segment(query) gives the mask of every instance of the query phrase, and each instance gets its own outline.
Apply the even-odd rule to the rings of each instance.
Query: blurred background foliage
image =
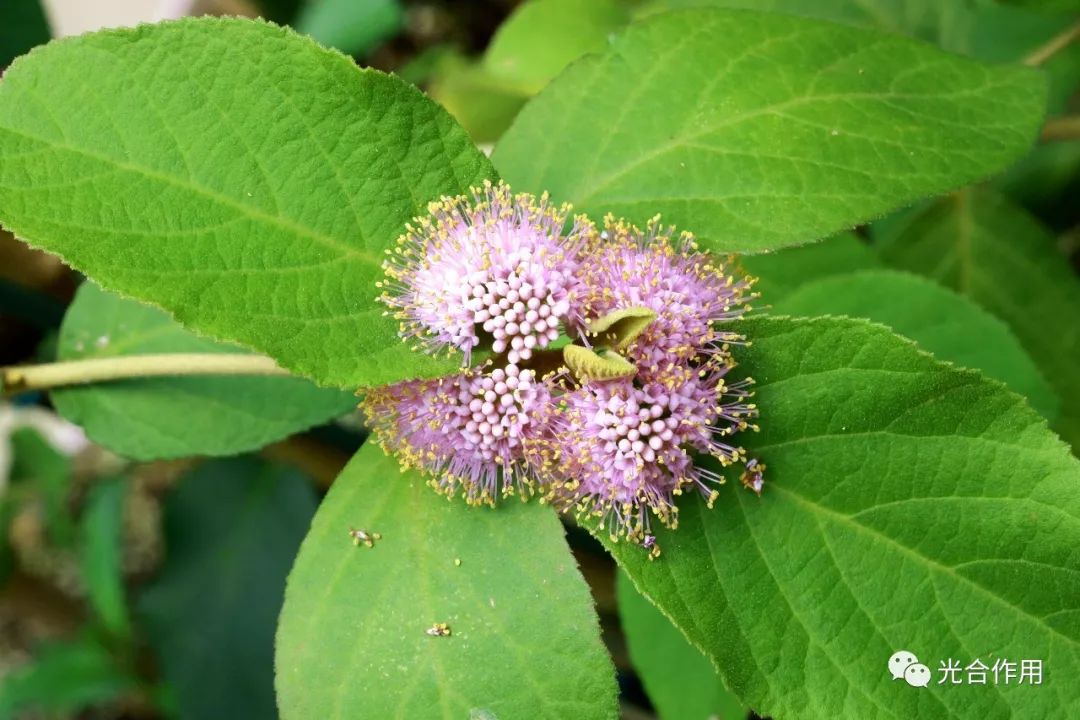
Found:
[[[240,457],[139,462],[104,450],[53,411],[49,396],[25,395],[0,400],[0,718],[274,718],[273,636],[286,576],[324,489],[364,438],[363,421],[351,414]],[[954,359],[993,374],[1003,352],[1039,368],[1046,383],[1018,389],[1052,420],[1079,400],[1080,288],[1075,277],[1080,251],[1080,140],[1063,139],[1054,119],[1079,110],[1080,43],[1073,42],[1044,63],[1051,85],[1045,141],[1003,176],[815,245],[745,260],[767,301],[794,312],[865,314],[882,322],[903,323],[893,307],[869,308],[828,289],[830,280],[858,272],[865,284],[894,283],[900,296],[930,284],[995,342],[993,356],[981,358],[965,342]],[[962,54],[998,63],[1028,60],[1080,18],[1079,0],[563,0],[430,2],[397,0],[200,0],[161,3],[154,17],[205,13],[259,15],[296,28],[354,57],[359,64],[397,73],[441,102],[482,146],[495,142],[525,103],[571,62],[604,48],[611,36],[634,19],[670,8],[707,4],[799,14],[908,34]],[[611,560],[586,533],[571,526],[568,535],[597,601],[605,636],[619,671],[625,718],[740,718],[749,714],[723,687],[709,663],[615,571]],[[61,352],[60,323],[81,281],[55,258],[33,251],[0,230],[0,365],[50,360]],[[66,3],[59,0],[0,1],[0,69],[50,36]],[[952,333],[929,318],[898,329],[949,358]],[[961,251],[968,270],[988,279],[980,286],[955,271]],[[187,417],[180,396],[160,409],[182,421]],[[350,399],[330,398],[328,414],[345,411]],[[994,292],[1010,282],[1022,284],[1020,295]],[[666,694],[672,672],[686,692]],[[925,274],[926,281],[887,268]],[[1007,366],[995,376],[1010,383]]]

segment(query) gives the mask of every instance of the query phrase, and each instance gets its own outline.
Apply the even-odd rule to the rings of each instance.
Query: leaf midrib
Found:
[[[190,181],[185,180],[139,165],[127,162],[66,143],[47,139],[7,127],[0,127],[0,131],[44,145],[54,150],[71,152],[137,176],[157,181],[204,197],[257,222],[272,226],[310,239],[342,256],[360,259],[366,264],[381,268],[381,259],[367,252],[284,217],[272,215],[243,204],[229,196]],[[361,229],[355,228],[358,237],[362,237]]]
[[[998,604],[1008,608],[1021,617],[1041,627],[1049,634],[1059,638],[1076,651],[1080,651],[1080,642],[1043,623],[1043,618],[1034,616],[997,594],[992,590],[956,572],[954,568],[929,557],[872,527],[857,521],[853,517],[819,504],[782,484],[772,484],[772,491],[791,498],[813,517],[817,513],[831,519],[840,524],[865,533],[904,554],[944,575],[951,577],[962,585],[966,585],[989,597]]]

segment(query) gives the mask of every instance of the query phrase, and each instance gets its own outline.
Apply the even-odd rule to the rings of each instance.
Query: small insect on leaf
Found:
[[[753,491],[756,495],[760,496],[764,485],[764,472],[766,468],[765,464],[761,463],[756,459],[752,458],[746,462],[744,470],[740,477],[740,481],[744,487]]]
[[[376,541],[382,538],[381,534],[377,532],[370,532],[360,529],[350,528],[349,533],[353,540],[355,546],[362,544],[369,548],[373,548]]]
[[[656,535],[646,534],[641,544],[643,548],[649,551],[649,559],[652,560],[660,556],[661,553],[661,549],[657,541]]]
[[[451,635],[451,631],[449,627],[446,623],[435,623],[425,631],[429,636],[436,637],[447,637]]]

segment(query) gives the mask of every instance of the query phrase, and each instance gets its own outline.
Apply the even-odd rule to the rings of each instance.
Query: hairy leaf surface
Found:
[[[536,503],[506,502],[495,511],[447,501],[434,492],[417,472],[404,473],[370,441],[343,471],[320,508],[290,576],[277,638],[277,691],[284,720],[423,718],[511,718],[609,720],[617,715],[613,669],[601,642],[590,595],[563,537],[563,529],[553,511]],[[382,534],[373,547],[355,546],[348,534],[351,528]],[[446,623],[451,635],[442,638],[427,633],[437,623]]]
[[[428,202],[445,194],[457,194],[492,174],[491,166],[450,116],[415,88],[391,76],[357,68],[350,59],[287,30],[263,22],[204,18],[104,31],[54,42],[17,61],[0,80],[0,223],[31,244],[54,252],[107,288],[166,308],[184,324],[208,336],[234,341],[269,354],[286,367],[323,383],[352,388],[454,370],[458,361],[429,359],[398,340],[396,323],[375,300],[384,251]]]
[[[698,497],[685,498],[678,530],[658,532],[663,555],[652,563],[639,547],[618,544],[610,547],[633,580],[718,666],[728,686],[759,714],[782,718],[934,718],[1069,717],[1080,711],[1080,564],[1080,463],[1023,399],[977,373],[945,366],[880,326],[856,320],[762,318],[745,323],[753,345],[740,351],[740,360],[757,378],[761,433],[747,443],[750,453],[768,463],[766,486],[760,498],[731,481],[710,512]],[[938,683],[940,664],[950,659],[967,666],[977,659],[991,668],[996,660],[1042,659],[1042,685],[987,681],[987,685]],[[897,649],[912,652],[935,673],[929,687],[917,689],[887,673],[887,660]]]
[[[1028,149],[1042,119],[1045,86],[1039,74],[1021,67],[989,67],[902,37],[796,17],[727,10],[698,9],[667,13],[636,23],[614,41],[606,54],[588,57],[570,67],[525,108],[497,146],[492,159],[505,178],[521,190],[549,190],[556,199],[574,202],[579,210],[600,215],[610,211],[642,224],[655,214],[697,233],[710,250],[758,251],[814,240],[874,217],[913,200],[981,179],[1006,167]]]

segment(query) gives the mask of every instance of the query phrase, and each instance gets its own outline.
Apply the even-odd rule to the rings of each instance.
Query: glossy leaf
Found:
[[[182,478],[165,501],[164,513],[167,559],[150,587],[143,594],[139,606],[165,677],[176,692],[180,717],[191,720],[229,718],[240,720],[277,717],[273,687],[273,635],[284,592],[286,574],[317,505],[312,483],[301,475],[246,458],[208,462]]]
[[[977,180],[1006,167],[1028,148],[1042,120],[1044,85],[1037,72],[1015,67],[990,68],[901,37],[794,17],[721,10],[690,10],[664,14],[640,21],[614,40],[609,52],[574,64],[526,107],[495,149],[493,161],[506,179],[521,190],[549,190],[556,199],[574,202],[580,211],[601,214],[610,211],[642,223],[659,211],[668,220],[695,232],[710,250],[758,251],[814,240],[916,199]]]
[[[298,31],[310,35],[320,43],[351,55],[363,55],[379,43],[391,37],[401,29],[405,19],[405,13],[398,0],[314,0],[303,5],[294,24]]]
[[[779,718],[915,718],[1070,717],[1080,712],[1080,687],[1072,680],[1080,670],[1080,584],[1080,463],[1020,397],[976,373],[941,364],[880,326],[847,319],[794,320],[761,318],[744,325],[753,345],[738,352],[743,366],[756,377],[761,433],[748,441],[748,451],[768,464],[766,486],[760,498],[730,481],[711,510],[696,496],[681,502],[680,528],[656,533],[664,554],[654,562],[638,547],[619,543],[611,549],[635,582],[718,666],[728,686],[758,713]],[[1040,685],[988,681],[986,685],[938,683],[940,664],[950,659],[967,666],[977,659],[991,668],[996,660],[1042,659],[1045,674]],[[899,649],[913,652],[934,674],[928,688],[914,688],[887,673],[888,658]]]
[[[889,326],[897,333],[912,339],[939,359],[981,371],[989,377],[1002,381],[1014,391],[1028,398],[1034,408],[1052,421],[1056,416],[1061,403],[1007,325],[970,300],[919,276],[882,269],[831,277],[806,284],[773,306],[774,313],[800,316],[843,315],[869,319]]]
[[[1054,235],[1025,211],[1004,198],[989,191],[970,189],[922,208],[886,228],[879,237],[882,257],[891,265],[928,276],[966,296],[1005,321],[1062,401],[1061,415],[1053,427],[1076,448],[1080,449],[1080,328],[1080,282],[1065,259],[1058,253]]]
[[[458,193],[492,174],[490,165],[451,118],[418,90],[391,76],[360,69],[349,59],[289,30],[256,21],[203,18],[106,31],[57,41],[15,63],[0,81],[0,223],[28,242],[58,254],[109,289],[162,306],[193,330],[266,352],[286,367],[324,383],[350,388],[454,370],[460,361],[429,359],[398,340],[396,323],[375,300],[384,251],[431,199]]]
[[[614,673],[600,640],[596,615],[586,586],[567,547],[559,521],[551,510],[537,503],[504,502],[497,510],[469,507],[440,498],[416,472],[400,473],[397,462],[368,442],[337,479],[320,508],[291,573],[277,638],[277,689],[283,720],[421,718],[511,718],[609,720],[616,715]],[[373,548],[354,545],[349,536],[350,528],[381,533]],[[451,634],[445,638],[427,634],[436,623],[446,623]]]
[[[256,449],[349,412],[356,406],[356,397],[348,391],[320,388],[302,378],[272,377],[201,376],[131,380],[62,389],[52,392],[53,403],[64,417],[85,428],[91,439],[122,455],[142,460],[204,455],[230,455]],[[119,357],[142,354],[244,352],[238,348],[206,339],[189,332],[158,309],[106,292],[87,282],[79,290],[62,326],[58,352],[60,360]]]
[[[6,0],[0,4],[0,71],[12,62],[14,58],[28,51],[37,45],[45,43],[50,39],[51,33],[41,0]]]
[[[666,617],[635,589],[625,573],[619,572],[616,585],[620,620],[625,633],[631,660],[661,720],[745,720],[749,711],[723,684],[712,664]]]
[[[841,233],[816,243],[783,249],[778,251],[740,257],[739,264],[756,279],[753,289],[761,298],[753,305],[768,308],[773,303],[805,284],[820,279],[881,266],[881,261],[867,243],[852,233]]]

